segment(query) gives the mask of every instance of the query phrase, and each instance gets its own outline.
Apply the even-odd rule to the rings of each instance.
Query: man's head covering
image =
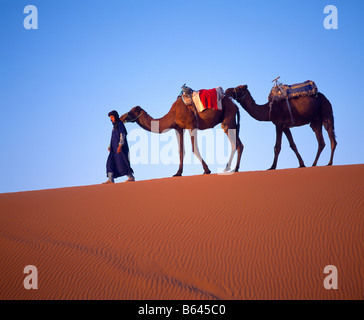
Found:
[[[118,112],[116,110],[112,110],[114,111],[109,112],[108,116],[111,117],[109,116],[113,116],[116,118],[114,119],[119,119],[120,118]]]
[[[115,129],[117,127],[119,122],[120,122],[120,118],[118,112],[115,110],[114,110],[108,113],[109,118],[110,116],[114,116],[115,120],[115,122],[113,124]]]

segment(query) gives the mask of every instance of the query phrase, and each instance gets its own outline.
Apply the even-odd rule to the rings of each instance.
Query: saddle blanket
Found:
[[[224,90],[220,87],[216,87],[218,88],[210,89],[204,89],[197,91],[193,92],[192,97],[192,99],[198,112],[201,112],[207,109],[222,110],[222,99],[224,96]]]
[[[285,85],[281,84],[277,86],[274,86],[271,91],[268,98],[269,101],[274,100],[279,100],[283,99],[287,97],[288,99],[295,98],[303,96],[307,96],[316,94],[317,92],[317,87],[315,83],[313,81],[307,80],[306,82],[290,85]]]

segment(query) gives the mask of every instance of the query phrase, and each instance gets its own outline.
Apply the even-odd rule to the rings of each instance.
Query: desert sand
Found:
[[[304,168],[269,171],[243,172],[227,175],[214,174],[101,185],[0,194],[0,299],[256,299],[364,299],[364,165]],[[23,283],[26,276],[23,271],[26,265],[35,265],[38,271],[38,289],[25,290]],[[337,269],[338,289],[326,290],[324,267],[333,264]]]

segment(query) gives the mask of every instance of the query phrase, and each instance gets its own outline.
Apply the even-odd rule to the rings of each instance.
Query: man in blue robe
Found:
[[[130,165],[129,154],[129,149],[126,136],[127,136],[127,132],[125,126],[120,120],[119,115],[117,111],[113,110],[108,115],[110,119],[113,124],[113,127],[109,149],[109,155],[107,160],[106,169],[108,180],[104,184],[114,183],[114,179],[123,176],[128,175],[128,182],[135,181],[133,174],[133,170]]]

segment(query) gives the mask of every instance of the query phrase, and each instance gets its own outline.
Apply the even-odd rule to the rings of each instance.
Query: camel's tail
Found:
[[[236,135],[239,136],[240,130],[240,112],[239,108],[237,108],[237,112],[236,115],[237,119],[236,121],[237,125],[236,130]]]

